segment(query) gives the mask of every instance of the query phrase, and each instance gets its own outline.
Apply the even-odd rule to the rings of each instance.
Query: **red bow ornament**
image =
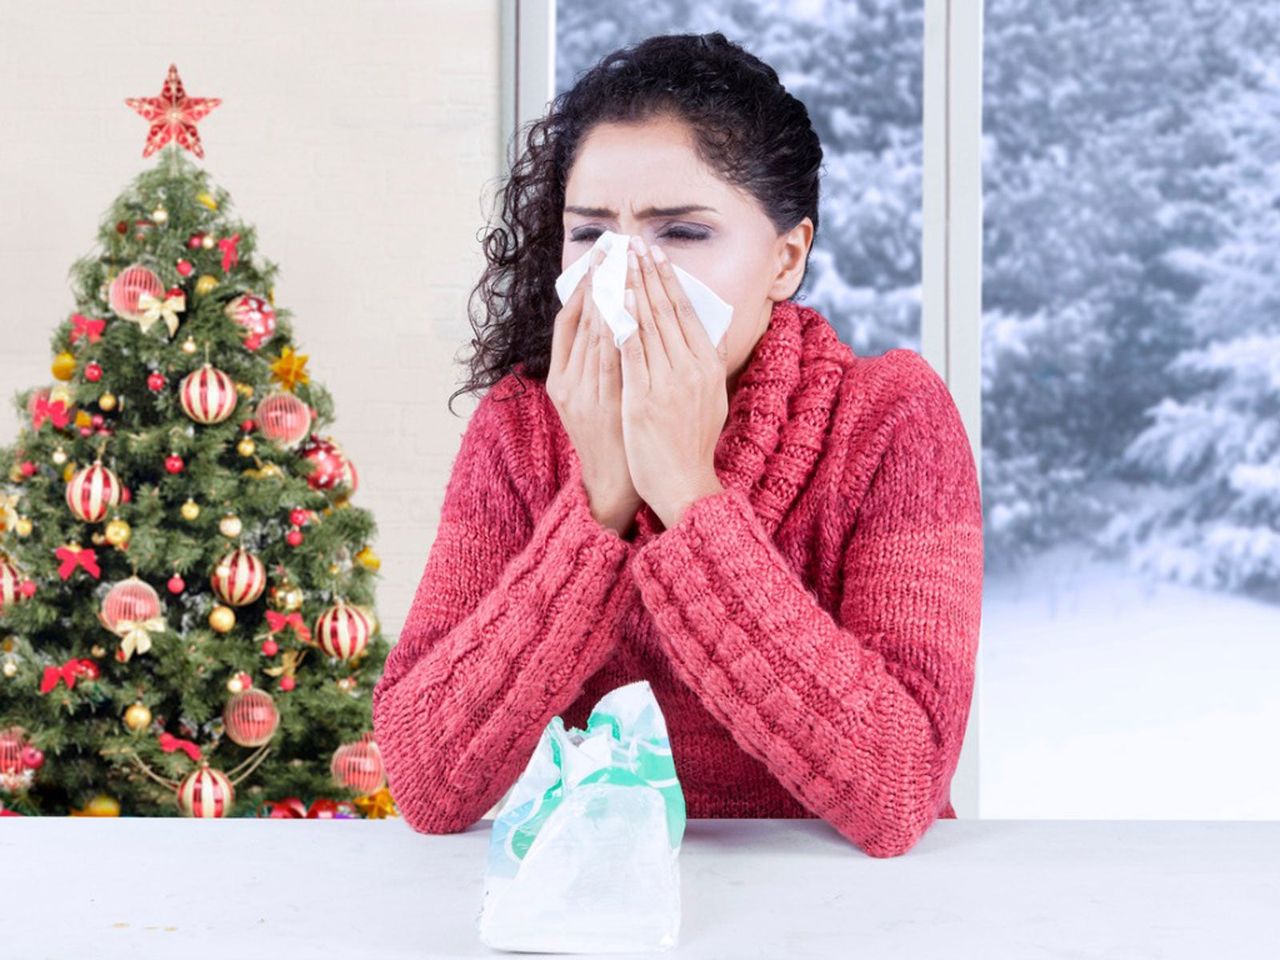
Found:
[[[101,673],[91,660],[79,658],[71,658],[60,666],[45,666],[40,686],[40,693],[45,694],[53,690],[60,682],[64,682],[69,689],[73,689],[77,678],[96,679]]]
[[[287,628],[292,627],[296,635],[305,642],[310,642],[311,636],[310,631],[299,613],[295,611],[288,614],[268,610],[265,615],[268,622],[268,631],[272,635]]]
[[[59,575],[64,580],[68,579],[79,565],[96,579],[100,577],[101,571],[96,559],[96,552],[91,548],[80,548],[76,545],[58,547],[55,552],[61,563],[59,567]]]
[[[187,753],[191,761],[200,761],[202,753],[198,745],[191,741],[176,737],[166,732],[162,732],[158,737],[159,745],[164,752],[173,752],[180,749]]]
[[[222,261],[221,265],[224,273],[237,264],[239,257],[237,245],[240,238],[240,234],[236,233],[229,237],[223,238],[217,241],[219,247],[222,252]]]
[[[46,420],[51,420],[56,428],[65,428],[70,420],[70,412],[64,400],[51,401],[47,395],[38,395],[34,403],[32,413],[32,420],[34,428],[38,431]]]
[[[78,313],[71,317],[73,328],[69,338],[72,344],[76,343],[82,336],[87,336],[90,343],[95,343],[99,341],[105,328],[106,319],[90,319]]]

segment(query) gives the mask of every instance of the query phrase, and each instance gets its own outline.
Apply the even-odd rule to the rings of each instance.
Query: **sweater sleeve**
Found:
[[[517,489],[503,445],[500,407],[515,406],[515,401],[496,402],[487,393],[469,420],[447,485],[438,530],[398,642],[392,647],[371,697],[375,738],[384,759],[389,787],[406,822],[422,833],[458,832],[472,824],[497,802],[522,771],[547,723],[578,697],[587,679],[610,657],[615,640],[591,629],[601,610],[628,580],[620,574],[631,546],[593,517],[576,456],[572,472],[535,521]],[[518,437],[509,444],[522,456],[524,439]]]
[[[820,604],[771,540],[744,493],[734,487],[696,501],[677,523],[637,550],[633,566],[642,596],[677,672],[747,753],[759,759],[803,805],[873,857],[891,857],[909,850],[941,812],[959,756],[973,689],[983,573],[981,502],[972,452],[946,384],[930,369],[907,414],[895,423],[839,557],[842,588],[835,617]]]

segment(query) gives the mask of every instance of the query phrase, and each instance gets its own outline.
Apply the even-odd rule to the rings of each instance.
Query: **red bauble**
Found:
[[[332,757],[331,772],[338,783],[361,794],[375,793],[385,783],[385,771],[380,752],[372,739],[372,734],[366,733],[360,741],[339,746]]]
[[[20,471],[24,477],[29,478],[35,474],[37,469],[35,463],[29,460],[23,460],[19,466]]]
[[[20,569],[2,553],[0,553],[0,611],[9,606],[13,606],[21,600],[29,599],[23,587],[27,582]]]
[[[85,379],[91,382],[96,382],[100,380],[103,374],[103,369],[97,361],[89,361],[84,368],[84,375]]]
[[[37,592],[37,586],[35,582],[29,579],[24,579],[20,585],[19,589],[21,594],[24,599],[30,599]]]
[[[23,760],[23,752],[27,747],[24,728],[13,726],[0,731],[0,775],[11,775],[21,773],[25,767]]]
[[[330,656],[349,661],[359,654],[367,647],[372,630],[370,620],[360,607],[348,604],[339,598],[335,605],[324,611],[317,619],[311,641]]]
[[[209,766],[207,761],[201,761],[199,768],[187,776],[178,787],[176,797],[178,808],[185,816],[207,818],[227,817],[234,803],[234,788],[228,777],[221,771]]]
[[[251,687],[232,696],[224,707],[223,720],[228,737],[241,746],[256,747],[269,742],[278,727],[280,717],[274,701],[270,694],[260,689]]]
[[[184,377],[179,386],[180,403],[185,413],[196,422],[207,425],[222,422],[234,414],[239,399],[235,384],[230,376],[206,361],[203,366]]]
[[[187,242],[188,248],[193,250],[200,249],[202,246],[204,234],[200,233],[195,233],[190,236]]]
[[[291,691],[295,688],[296,684],[295,678],[291,676],[286,675],[281,677],[279,684],[281,690],[286,692]]]
[[[176,264],[176,270],[181,276],[186,277],[192,273],[193,267],[189,261],[185,260],[179,260]]]
[[[224,311],[227,316],[246,331],[244,342],[245,347],[250,350],[256,350],[274,335],[276,328],[276,314],[272,305],[264,298],[251,294],[242,294],[228,303]]]
[[[304,538],[301,530],[295,527],[288,532],[286,536],[287,543],[292,547],[297,547],[301,545]]]
[[[179,574],[175,573],[169,580],[167,584],[167,588],[171,594],[180,594],[185,588],[185,582]]]
[[[314,467],[307,477],[308,484],[314,489],[327,490],[343,482],[346,468],[345,458],[340,449],[330,438],[320,438],[313,434],[299,451],[301,456],[312,463]]]
[[[268,639],[264,641],[261,648],[263,655],[270,657],[275,656],[278,651],[278,643],[273,639],[268,638]]]
[[[290,522],[295,526],[300,527],[306,524],[310,516],[310,511],[300,508],[294,508],[290,513]]]
[[[22,753],[22,761],[25,766],[30,769],[38,769],[43,765],[44,759],[44,752],[33,746],[26,746]]]
[[[164,375],[158,371],[152,371],[147,378],[147,382],[148,388],[154,392],[160,392],[166,387],[167,381]]]
[[[224,556],[217,564],[211,576],[211,586],[220,599],[233,606],[243,606],[254,602],[262,595],[266,585],[265,565],[256,555],[242,548],[237,548]]]
[[[256,418],[263,434],[266,438],[282,446],[291,447],[303,440],[311,429],[312,417],[309,407],[293,394],[286,392],[276,392],[267,396],[258,404]]]
[[[121,493],[121,502],[127,504],[131,502],[132,496],[130,488],[126,486],[122,486]]]
[[[144,294],[149,294],[158,299],[162,299],[165,288],[157,275],[148,268],[136,264],[128,267],[115,277],[109,288],[109,302],[112,310],[119,316],[129,320],[139,320],[142,316],[142,312],[139,308],[139,298]]]
[[[102,608],[99,619],[108,630],[115,632],[122,621],[143,621],[158,616],[161,610],[161,602],[158,594],[149,584],[134,575],[113,585],[103,600]]]
[[[185,465],[182,457],[175,453],[168,456],[165,460],[165,470],[171,474],[177,474],[183,471]]]
[[[66,486],[65,498],[69,508],[75,517],[83,522],[96,523],[106,516],[110,508],[121,502],[122,486],[116,475],[109,469],[103,466],[99,459],[92,464],[76,472]]]
[[[256,425],[254,419],[247,419],[241,422],[241,430],[245,433],[250,433],[254,430]]]

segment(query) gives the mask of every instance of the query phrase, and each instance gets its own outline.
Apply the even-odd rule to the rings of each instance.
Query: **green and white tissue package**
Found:
[[[528,763],[495,816],[489,847],[483,902],[478,921],[481,941],[498,950],[571,953],[664,951],[676,946],[680,921],[680,878],[678,857],[686,822],[684,796],[676,772],[664,717],[647,680],[616,687],[595,703],[586,730],[566,729],[559,715],[549,721]]]

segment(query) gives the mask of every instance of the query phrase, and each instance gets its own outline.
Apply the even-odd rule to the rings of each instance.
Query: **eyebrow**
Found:
[[[717,212],[714,208],[703,205],[688,204],[674,207],[660,207],[650,206],[639,211],[637,215],[641,220],[653,217],[667,217],[680,216],[691,212],[702,211]],[[589,217],[616,218],[616,211],[603,207],[587,207],[567,205],[563,208],[567,212]]]

